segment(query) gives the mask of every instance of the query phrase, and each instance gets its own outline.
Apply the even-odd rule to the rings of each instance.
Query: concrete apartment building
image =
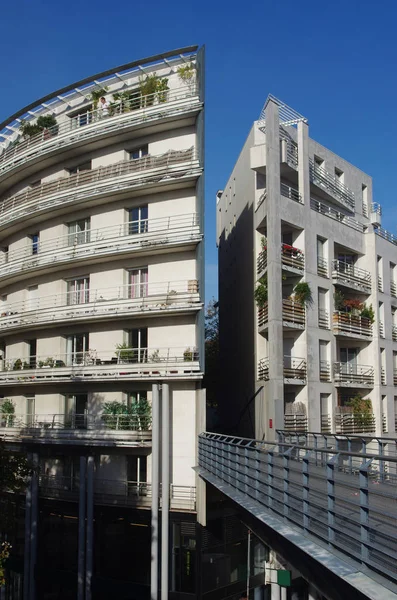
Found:
[[[16,113],[0,125],[0,288],[0,395],[0,434],[11,446],[24,448],[40,470],[33,475],[26,497],[26,509],[16,504],[13,560],[5,597],[14,599],[91,598],[127,597],[125,590],[157,597],[157,579],[162,587],[162,598],[195,597],[196,507],[196,434],[204,429],[203,361],[204,207],[203,177],[204,157],[204,49],[189,47],[118,67],[56,91]],[[25,524],[24,535],[16,526]]]
[[[228,429],[251,437],[273,439],[277,429],[320,432],[395,434],[397,386],[397,238],[381,228],[381,208],[373,199],[371,178],[309,137],[308,120],[270,95],[258,120],[252,127],[224,190],[217,195],[217,234],[219,249],[220,344],[223,379],[222,419]]]

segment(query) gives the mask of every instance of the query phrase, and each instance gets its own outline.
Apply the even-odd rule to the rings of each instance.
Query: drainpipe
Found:
[[[151,600],[158,600],[158,574],[159,532],[158,522],[159,510],[159,452],[160,448],[159,407],[159,384],[157,383],[152,385],[152,485],[151,518]]]
[[[79,489],[79,509],[78,532],[78,565],[77,588],[77,600],[84,600],[84,589],[85,579],[84,575],[85,569],[85,522],[86,482],[86,457],[81,455],[80,460]]]
[[[170,406],[169,401],[169,384],[162,383],[162,388],[162,527],[161,550],[161,600],[168,600],[169,574],[169,520],[170,498],[170,438],[169,415]]]
[[[24,563],[24,571],[23,594],[23,600],[29,600],[29,586],[30,552],[31,523],[31,512],[32,490],[32,476],[30,476],[28,484],[26,489],[25,506],[25,540]],[[32,456],[29,452],[28,457],[29,462],[33,462],[32,460]]]
[[[39,457],[37,453],[33,453],[32,458],[33,466],[33,470],[31,482],[31,513],[30,542],[30,553],[29,576],[29,600],[35,600],[36,594],[35,574],[37,551],[38,507],[38,479]]]
[[[86,562],[85,583],[86,589],[85,594],[85,600],[91,600],[91,584],[93,565],[93,537],[94,507],[93,499],[94,491],[94,456],[87,456],[87,510],[86,553]]]

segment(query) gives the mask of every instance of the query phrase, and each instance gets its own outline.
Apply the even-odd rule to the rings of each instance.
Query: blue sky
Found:
[[[275,95],[309,118],[311,136],[374,177],[374,199],[383,205],[383,227],[396,234],[397,215],[396,208],[397,192],[393,183],[397,160],[396,80],[397,50],[396,35],[397,3],[392,0],[381,0],[377,3],[366,0],[335,0],[331,3],[308,0],[267,0],[235,3],[222,0],[197,2],[185,1],[132,3],[103,0],[88,3],[83,1],[15,0],[1,4],[0,71],[1,71],[0,120],[41,96],[74,81],[108,68],[163,51],[193,44],[206,44],[207,74],[206,119],[206,225],[207,298],[217,295],[217,255],[215,243],[215,193],[225,183],[253,121],[257,118],[268,93]]]

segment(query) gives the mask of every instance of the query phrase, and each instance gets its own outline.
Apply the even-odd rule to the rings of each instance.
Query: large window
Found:
[[[67,281],[67,305],[83,304],[89,302],[89,277],[82,277]]]
[[[146,267],[144,268],[140,268],[129,271],[129,298],[137,298],[146,297],[148,294],[148,268]]]
[[[79,365],[84,364],[86,355],[88,351],[89,347],[89,333],[79,334],[71,335],[67,337],[67,366]]]
[[[29,236],[29,238],[31,242],[31,251],[32,255],[37,255],[39,251],[39,233],[34,233]]]
[[[87,218],[72,222],[68,224],[68,245],[70,246],[82,244],[90,242],[90,220],[91,219]]]
[[[144,233],[148,231],[148,205],[144,205],[140,207],[129,209],[129,217],[128,230],[130,235]]]
[[[67,170],[70,175],[72,175],[85,172],[91,170],[91,161],[87,161],[85,162],[68,169]]]
[[[65,396],[65,427],[79,428],[83,429],[87,427],[87,402],[88,404],[87,394],[69,394]]]
[[[147,362],[147,355],[148,333],[147,328],[136,328],[129,331],[128,338],[128,345],[132,350],[130,353],[130,362]]]

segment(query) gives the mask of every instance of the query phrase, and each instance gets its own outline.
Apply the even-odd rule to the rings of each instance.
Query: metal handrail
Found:
[[[352,283],[370,288],[371,286],[371,276],[370,272],[364,269],[356,267],[346,262],[339,260],[335,259],[332,261],[333,273],[333,277],[339,279],[345,280]]]
[[[141,97],[142,106],[135,110],[128,111],[125,101],[115,102],[110,110],[114,113],[105,116],[102,109],[89,110],[76,116],[65,115],[65,121],[56,125],[26,139],[17,139],[10,143],[7,149],[0,154],[0,174],[10,169],[16,165],[19,166],[27,161],[31,157],[35,158],[40,155],[83,139],[114,130],[140,123],[155,120],[166,117],[171,113],[185,111],[192,101],[199,105],[197,94],[197,85],[181,87],[175,90],[168,90],[163,97],[166,102],[156,102],[156,94],[151,94]],[[71,113],[76,112],[72,108]]]
[[[362,233],[366,232],[366,226],[355,219],[349,216],[342,213],[331,207],[326,205],[315,199],[311,198],[310,201],[311,208],[317,212],[333,219],[353,229]]]
[[[280,187],[281,195],[290,199],[296,202],[303,204],[302,196],[301,195],[298,190],[287,185],[283,183],[281,183]]]
[[[319,308],[318,311],[318,319],[319,327],[326,329],[330,329],[329,316],[329,312],[325,309]]]
[[[374,384],[374,367],[370,365],[359,365],[350,363],[338,362],[334,362],[334,371],[335,381],[342,382]]]
[[[150,407],[140,414],[109,414],[103,413],[98,416],[86,414],[71,413],[67,414],[40,414],[36,413],[30,414],[17,414],[2,413],[0,404],[0,428],[32,429],[55,430],[111,430],[120,431],[124,430],[137,431],[149,431],[151,428],[151,409]]]
[[[374,230],[375,234],[392,243],[397,246],[397,236],[380,227],[375,227],[374,225]]]
[[[269,358],[261,358],[258,364],[258,379],[266,381],[269,379]]]
[[[328,261],[322,257],[318,257],[317,260],[317,274],[324,277],[328,278]]]
[[[379,214],[377,215],[382,216],[382,208],[380,204],[376,202],[372,202],[371,205],[371,212],[374,213]]]
[[[345,312],[335,311],[333,314],[333,329],[337,332],[342,332],[359,335],[367,337],[372,337],[372,324],[369,318]]]
[[[283,364],[284,378],[289,379],[293,379],[306,380],[306,359],[289,355],[284,355],[283,360]]]
[[[64,205],[74,201],[82,195],[86,200],[90,195],[103,194],[108,191],[107,185],[115,186],[115,183],[121,179],[127,187],[132,186],[128,176],[135,176],[134,184],[146,183],[152,178],[157,181],[157,177],[161,178],[168,173],[173,173],[177,177],[179,166],[190,164],[198,160],[194,147],[183,150],[170,150],[161,155],[147,155],[141,158],[121,161],[105,167],[89,170],[66,177],[62,177],[58,179],[27,190],[5,199],[0,204],[0,224],[8,223],[28,214],[37,213],[42,210],[46,210],[50,207],[60,204]],[[87,186],[94,186],[90,193]],[[118,182],[117,189],[123,187]]]
[[[330,381],[331,379],[331,363],[328,361],[324,360],[320,360],[320,381]]]
[[[323,168],[315,164],[313,160],[309,158],[309,168],[311,181],[338,199],[341,200],[346,207],[353,212],[355,207],[354,193],[345,185],[340,181],[336,175],[332,175]]]

